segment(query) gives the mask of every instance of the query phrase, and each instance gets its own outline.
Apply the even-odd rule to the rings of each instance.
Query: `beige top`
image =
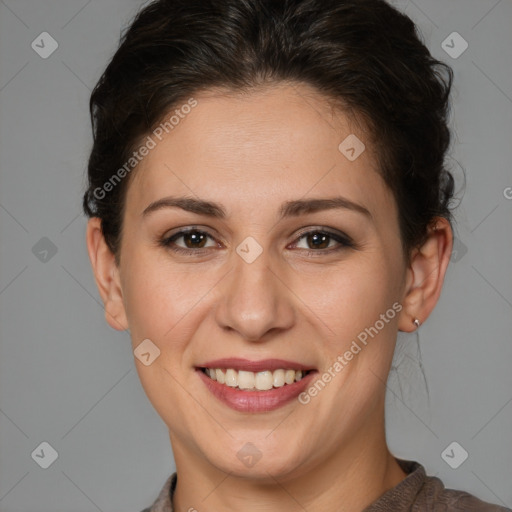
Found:
[[[397,485],[386,492],[372,504],[365,508],[362,512],[476,512],[512,512],[512,509],[484,502],[474,496],[462,491],[446,489],[439,478],[427,476],[424,467],[416,461],[396,459],[399,464],[408,476]],[[167,480],[159,495],[151,507],[145,509],[141,512],[173,512],[172,499],[177,480],[177,473],[173,473]]]

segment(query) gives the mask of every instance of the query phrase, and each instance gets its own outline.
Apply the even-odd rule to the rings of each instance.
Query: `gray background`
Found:
[[[0,440],[0,508],[1,512],[139,511],[151,503],[174,468],[167,429],[145,396],[136,373],[128,334],[114,331],[106,323],[85,247],[85,218],[81,213],[84,173],[91,142],[88,108],[89,94],[118,43],[120,31],[142,4],[134,0],[0,0]],[[455,72],[452,125],[456,135],[450,160],[460,185],[463,166],[467,174],[467,189],[457,216],[458,251],[453,256],[439,305],[416,335],[400,335],[395,367],[388,383],[387,425],[390,448],[399,457],[422,461],[429,474],[439,476],[448,487],[468,490],[483,499],[512,507],[512,373],[509,368],[512,361],[512,236],[512,171],[512,2],[508,0],[404,0],[393,2],[416,21],[433,55],[453,65]],[[453,470],[440,455],[455,440],[469,453],[468,460]],[[30,455],[45,440],[59,453],[56,462],[43,470]],[[441,44],[455,30],[470,44],[467,50],[456,59],[447,54]],[[44,60],[30,45],[45,30],[59,43],[56,51]],[[429,394],[420,368],[420,348]],[[459,42],[447,40],[457,51]]]

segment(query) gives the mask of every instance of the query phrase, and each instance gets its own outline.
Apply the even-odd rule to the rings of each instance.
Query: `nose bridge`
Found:
[[[221,327],[236,330],[243,338],[254,341],[261,340],[270,329],[284,329],[289,327],[293,321],[293,309],[287,289],[276,274],[272,264],[270,251],[262,247],[255,239],[248,237],[236,249],[236,254],[233,254],[234,266],[222,293],[221,303],[217,309],[217,321]]]

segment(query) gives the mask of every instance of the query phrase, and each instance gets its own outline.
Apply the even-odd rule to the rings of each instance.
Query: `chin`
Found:
[[[287,444],[280,443],[278,447],[271,442],[263,441],[259,443],[235,443],[233,447],[209,455],[208,458],[211,463],[222,472],[228,473],[233,477],[255,479],[275,482],[275,479],[285,479],[304,470],[304,454],[299,447],[302,443],[291,441]]]

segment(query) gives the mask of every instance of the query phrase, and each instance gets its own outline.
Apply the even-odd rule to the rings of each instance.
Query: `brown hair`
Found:
[[[123,36],[119,47],[89,98],[94,141],[88,164],[88,186],[83,198],[85,215],[101,217],[103,235],[118,264],[126,193],[129,180],[124,178],[115,186],[104,187],[127,162],[137,144],[157,126],[169,111],[201,90],[220,87],[235,91],[248,90],[256,86],[284,81],[309,84],[363,121],[370,132],[379,162],[380,172],[396,198],[403,247],[406,254],[424,241],[430,223],[436,215],[452,220],[449,205],[454,189],[454,179],[443,163],[451,139],[447,121],[453,73],[448,65],[433,58],[422,41],[412,20],[382,0],[157,0],[139,12]]]

